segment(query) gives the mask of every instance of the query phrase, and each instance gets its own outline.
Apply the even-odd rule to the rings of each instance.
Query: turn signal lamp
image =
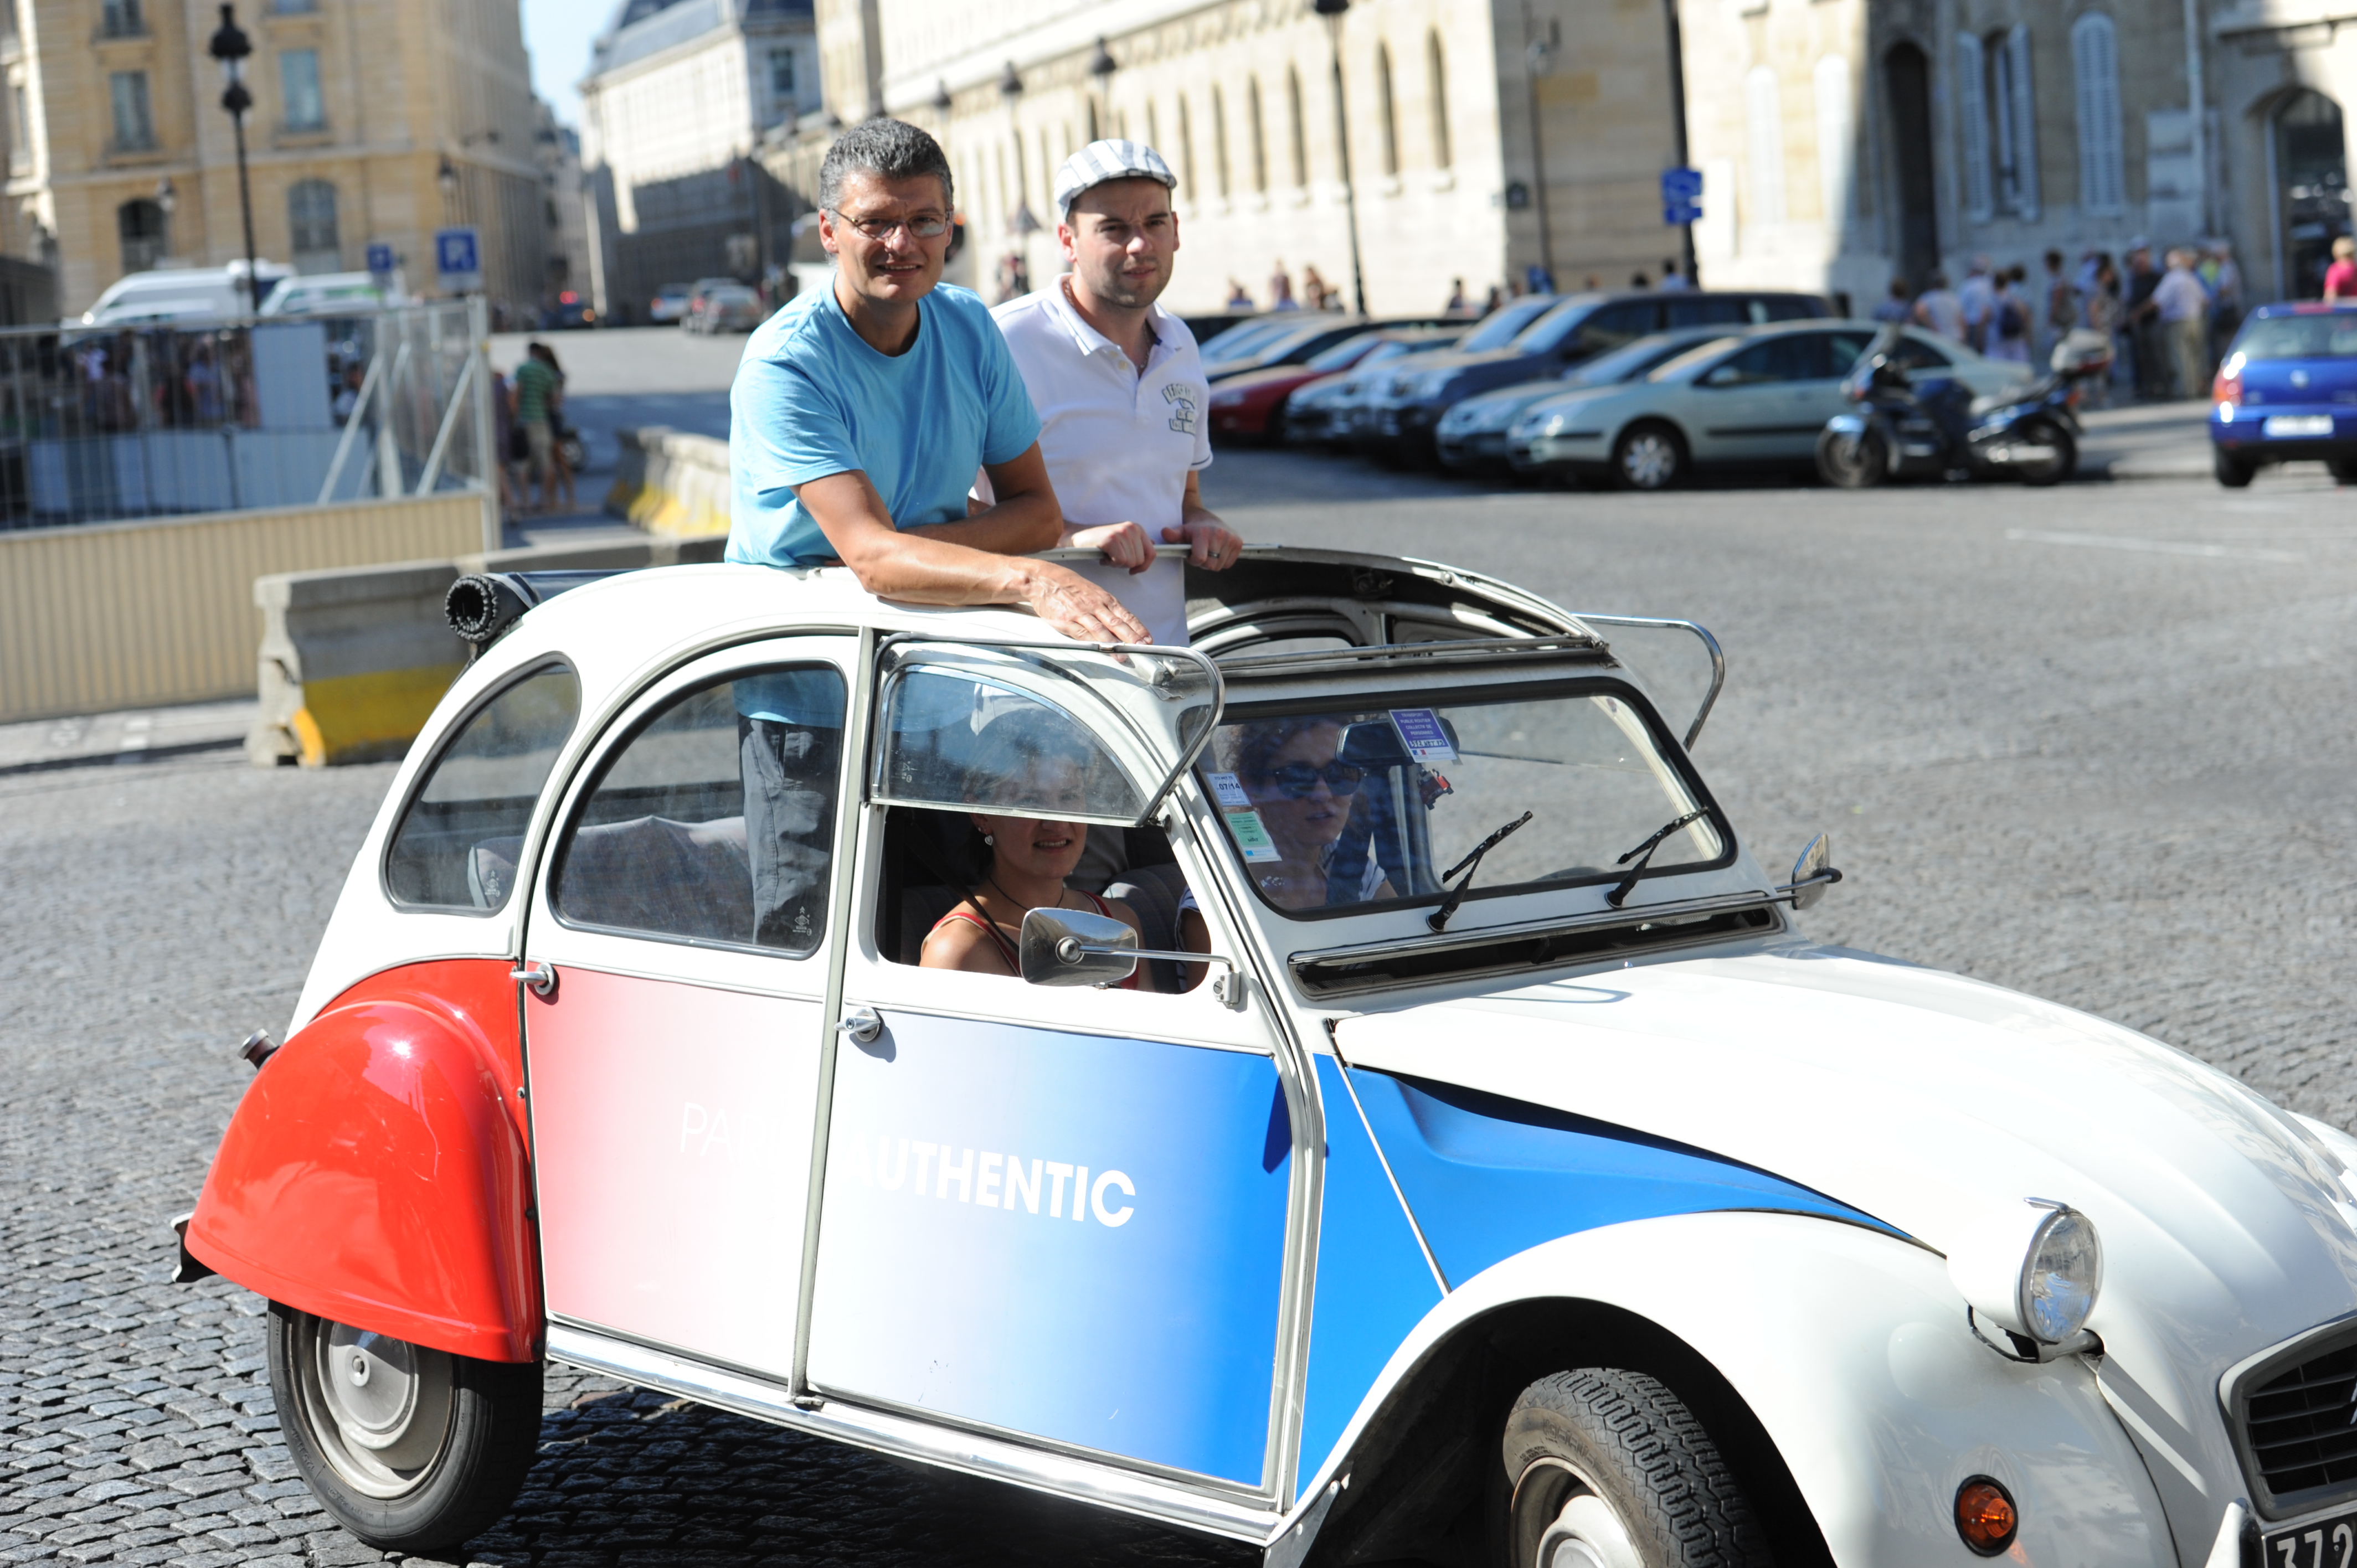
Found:
[[[2058,1347],[2080,1334],[2093,1308],[2102,1283],[2102,1247],[2095,1229],[2089,1218],[2062,1203],[2031,1197],[1989,1216],[1950,1249],[1948,1262],[1951,1280],[1978,1317],[2022,1341],[2024,1356],[2037,1346]]]
[[[2244,355],[2237,353],[2228,357],[2222,365],[2213,381],[2212,396],[2222,421],[2231,422],[2243,400],[2243,382]]]
[[[2018,1512],[2013,1500],[2001,1483],[1984,1476],[1969,1478],[1960,1487],[1954,1500],[1954,1520],[1960,1536],[1969,1549],[1980,1556],[1996,1556],[2006,1552],[2012,1544],[2018,1531]]]

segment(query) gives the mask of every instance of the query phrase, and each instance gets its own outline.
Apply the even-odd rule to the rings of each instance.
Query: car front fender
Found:
[[[271,1299],[340,1323],[484,1360],[536,1359],[543,1324],[531,1210],[529,1145],[519,1096],[514,991],[505,961],[447,960],[390,970],[350,989],[270,1057],[239,1104],[214,1159],[184,1240],[190,1253],[212,1270]]]
[[[1953,1498],[1965,1479],[1985,1474],[2003,1482],[2020,1508],[2017,1561],[2160,1568],[2178,1560],[2169,1526],[2146,1467],[2081,1358],[2028,1366],[2003,1358],[1974,1336],[1939,1254],[1878,1230],[1835,1220],[1766,1211],[1718,1211],[1633,1221],[1563,1237],[1499,1262],[1444,1297],[1397,1349],[1319,1476],[1297,1496],[1313,1501],[1346,1469],[1369,1423],[1448,1342],[1503,1311],[1538,1302],[1602,1304],[1655,1325],[1711,1364],[1751,1410],[1789,1469],[1835,1562],[1846,1568],[1983,1562],[1963,1544],[1953,1523]]]

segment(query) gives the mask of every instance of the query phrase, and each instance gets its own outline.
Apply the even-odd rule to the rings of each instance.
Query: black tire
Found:
[[[1658,421],[1641,421],[1627,428],[1615,442],[1612,454],[1612,477],[1620,489],[1658,492],[1676,487],[1686,479],[1691,464],[1683,438],[1674,427]]]
[[[2218,483],[2224,487],[2235,489],[2245,488],[2252,482],[2255,470],[2255,466],[2221,451],[2213,450],[2213,471]]]
[[[2357,484],[2357,458],[2328,459],[2328,468],[2337,482],[2342,484]]]
[[[1831,486],[1855,489],[1879,486],[1889,476],[1888,447],[1880,434],[1869,428],[1854,438],[1830,428],[1820,434],[1816,448],[1816,465],[1820,477]]]
[[[2057,484],[2069,478],[2075,470],[2077,456],[2075,442],[2065,428],[2050,422],[2040,421],[2023,431],[2019,438],[2033,444],[2052,446],[2054,456],[2040,462],[2018,466],[2017,472],[2021,483],[2027,486],[2041,488]]]
[[[1526,1388],[1505,1422],[1501,1451],[1508,1496],[1507,1568],[1552,1568],[1560,1548],[1577,1541],[1589,1543],[1588,1558],[1607,1563],[1639,1563],[1645,1568],[1772,1568],[1774,1554],[1733,1473],[1700,1422],[1669,1389],[1649,1375],[1622,1369],[1592,1368],[1551,1375]],[[1568,1560],[1583,1561],[1575,1547]]]
[[[268,1367],[284,1440],[307,1484],[330,1514],[349,1531],[378,1549],[415,1554],[455,1546],[483,1531],[509,1509],[535,1458],[541,1420],[542,1365],[487,1362],[364,1333],[273,1302],[268,1330]],[[350,1389],[327,1387],[331,1367],[350,1360],[355,1368]]]

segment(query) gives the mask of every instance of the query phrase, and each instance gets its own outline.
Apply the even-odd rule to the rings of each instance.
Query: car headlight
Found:
[[[2047,1346],[2059,1345],[2081,1332],[2094,1306],[2102,1284],[2102,1246],[2095,1227],[2086,1216],[2065,1204],[2035,1198],[2025,1200],[2022,1211],[1996,1216],[1949,1252],[1949,1270],[1952,1281],[1976,1313],[2012,1335]]]

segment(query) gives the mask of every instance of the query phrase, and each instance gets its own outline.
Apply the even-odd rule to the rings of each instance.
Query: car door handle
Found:
[[[509,979],[527,986],[543,998],[552,996],[557,983],[557,975],[553,966],[544,961],[531,961],[522,967],[511,970]]]
[[[872,1043],[881,1035],[883,1026],[879,1015],[871,1008],[858,1007],[846,1012],[835,1026],[837,1032],[860,1044]]]

